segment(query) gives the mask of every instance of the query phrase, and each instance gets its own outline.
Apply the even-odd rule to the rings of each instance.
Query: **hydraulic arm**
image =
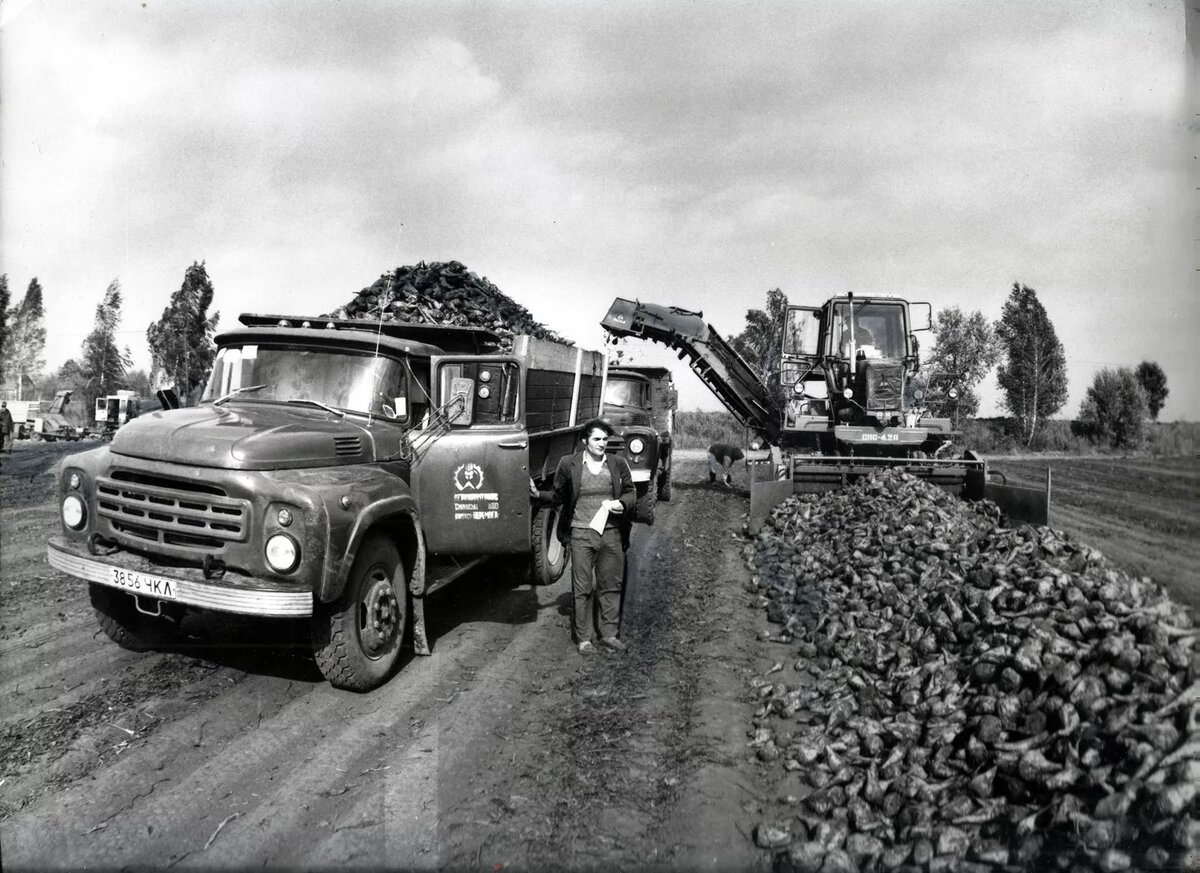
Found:
[[[633,336],[659,342],[676,350],[680,360],[687,358],[692,369],[742,425],[757,431],[768,443],[775,444],[780,434],[781,410],[768,388],[744,360],[703,318],[702,314],[675,307],[644,303],[617,298],[600,324],[606,331],[616,337]]]

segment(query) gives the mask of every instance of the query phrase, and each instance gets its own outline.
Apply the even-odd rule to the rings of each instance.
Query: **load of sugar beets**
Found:
[[[751,682],[759,699],[750,745],[766,766],[790,770],[795,793],[781,799],[788,814],[759,823],[753,838],[772,853],[776,871],[1109,871],[1187,868],[1200,838],[1197,793],[1200,782],[1200,687],[1191,616],[1149,579],[1133,577],[1113,567],[1102,554],[1050,528],[1010,527],[992,503],[964,503],[902,470],[888,470],[835,493],[798,495],[778,506],[747,550],[754,588],[778,632],[763,633],[796,654],[790,670],[781,662]]]
[[[502,350],[511,350],[513,335],[523,334],[566,344],[572,344],[533,318],[528,310],[510,298],[486,278],[470,272],[461,262],[453,261],[422,263],[397,267],[357,293],[348,303],[330,313],[326,317],[353,319],[380,319],[385,322],[420,323],[487,329],[500,335]]]

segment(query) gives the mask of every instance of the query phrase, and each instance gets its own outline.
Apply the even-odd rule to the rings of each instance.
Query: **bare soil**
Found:
[[[44,543],[57,529],[53,471],[64,455],[91,447],[86,443],[19,443],[0,469],[0,845],[6,870],[94,869],[769,870],[771,856],[752,842],[754,826],[777,813],[793,788],[758,762],[746,742],[755,705],[750,679],[793,660],[787,647],[769,640],[769,625],[749,591],[742,530],[748,502],[743,475],[732,491],[709,487],[701,451],[679,453],[673,503],[659,505],[655,525],[636,528],[621,626],[629,651],[581,657],[570,642],[568,580],[544,588],[506,587],[483,571],[433,596],[427,609],[434,654],[409,657],[389,684],[367,695],[337,691],[323,682],[310,655],[304,623],[235,621],[202,615],[189,622],[190,639],[173,650],[138,654],[120,650],[98,631],[84,584],[48,568]],[[1164,582],[1181,602],[1197,605],[1199,468],[1194,462],[1054,460],[1054,525],[1096,547],[1127,568]],[[1045,461],[996,462],[1014,481],[1044,478]]]

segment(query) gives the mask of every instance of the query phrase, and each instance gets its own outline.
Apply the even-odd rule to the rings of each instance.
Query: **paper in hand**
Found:
[[[606,503],[603,504],[589,523],[589,527],[598,533],[603,533],[608,518],[609,510]]]

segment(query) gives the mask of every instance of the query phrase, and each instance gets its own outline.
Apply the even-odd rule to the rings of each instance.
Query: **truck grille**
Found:
[[[206,548],[218,548],[227,542],[245,542],[250,514],[250,501],[227,497],[220,489],[209,485],[126,473],[96,479],[97,513],[111,522],[116,531],[148,541],[172,545]]]

